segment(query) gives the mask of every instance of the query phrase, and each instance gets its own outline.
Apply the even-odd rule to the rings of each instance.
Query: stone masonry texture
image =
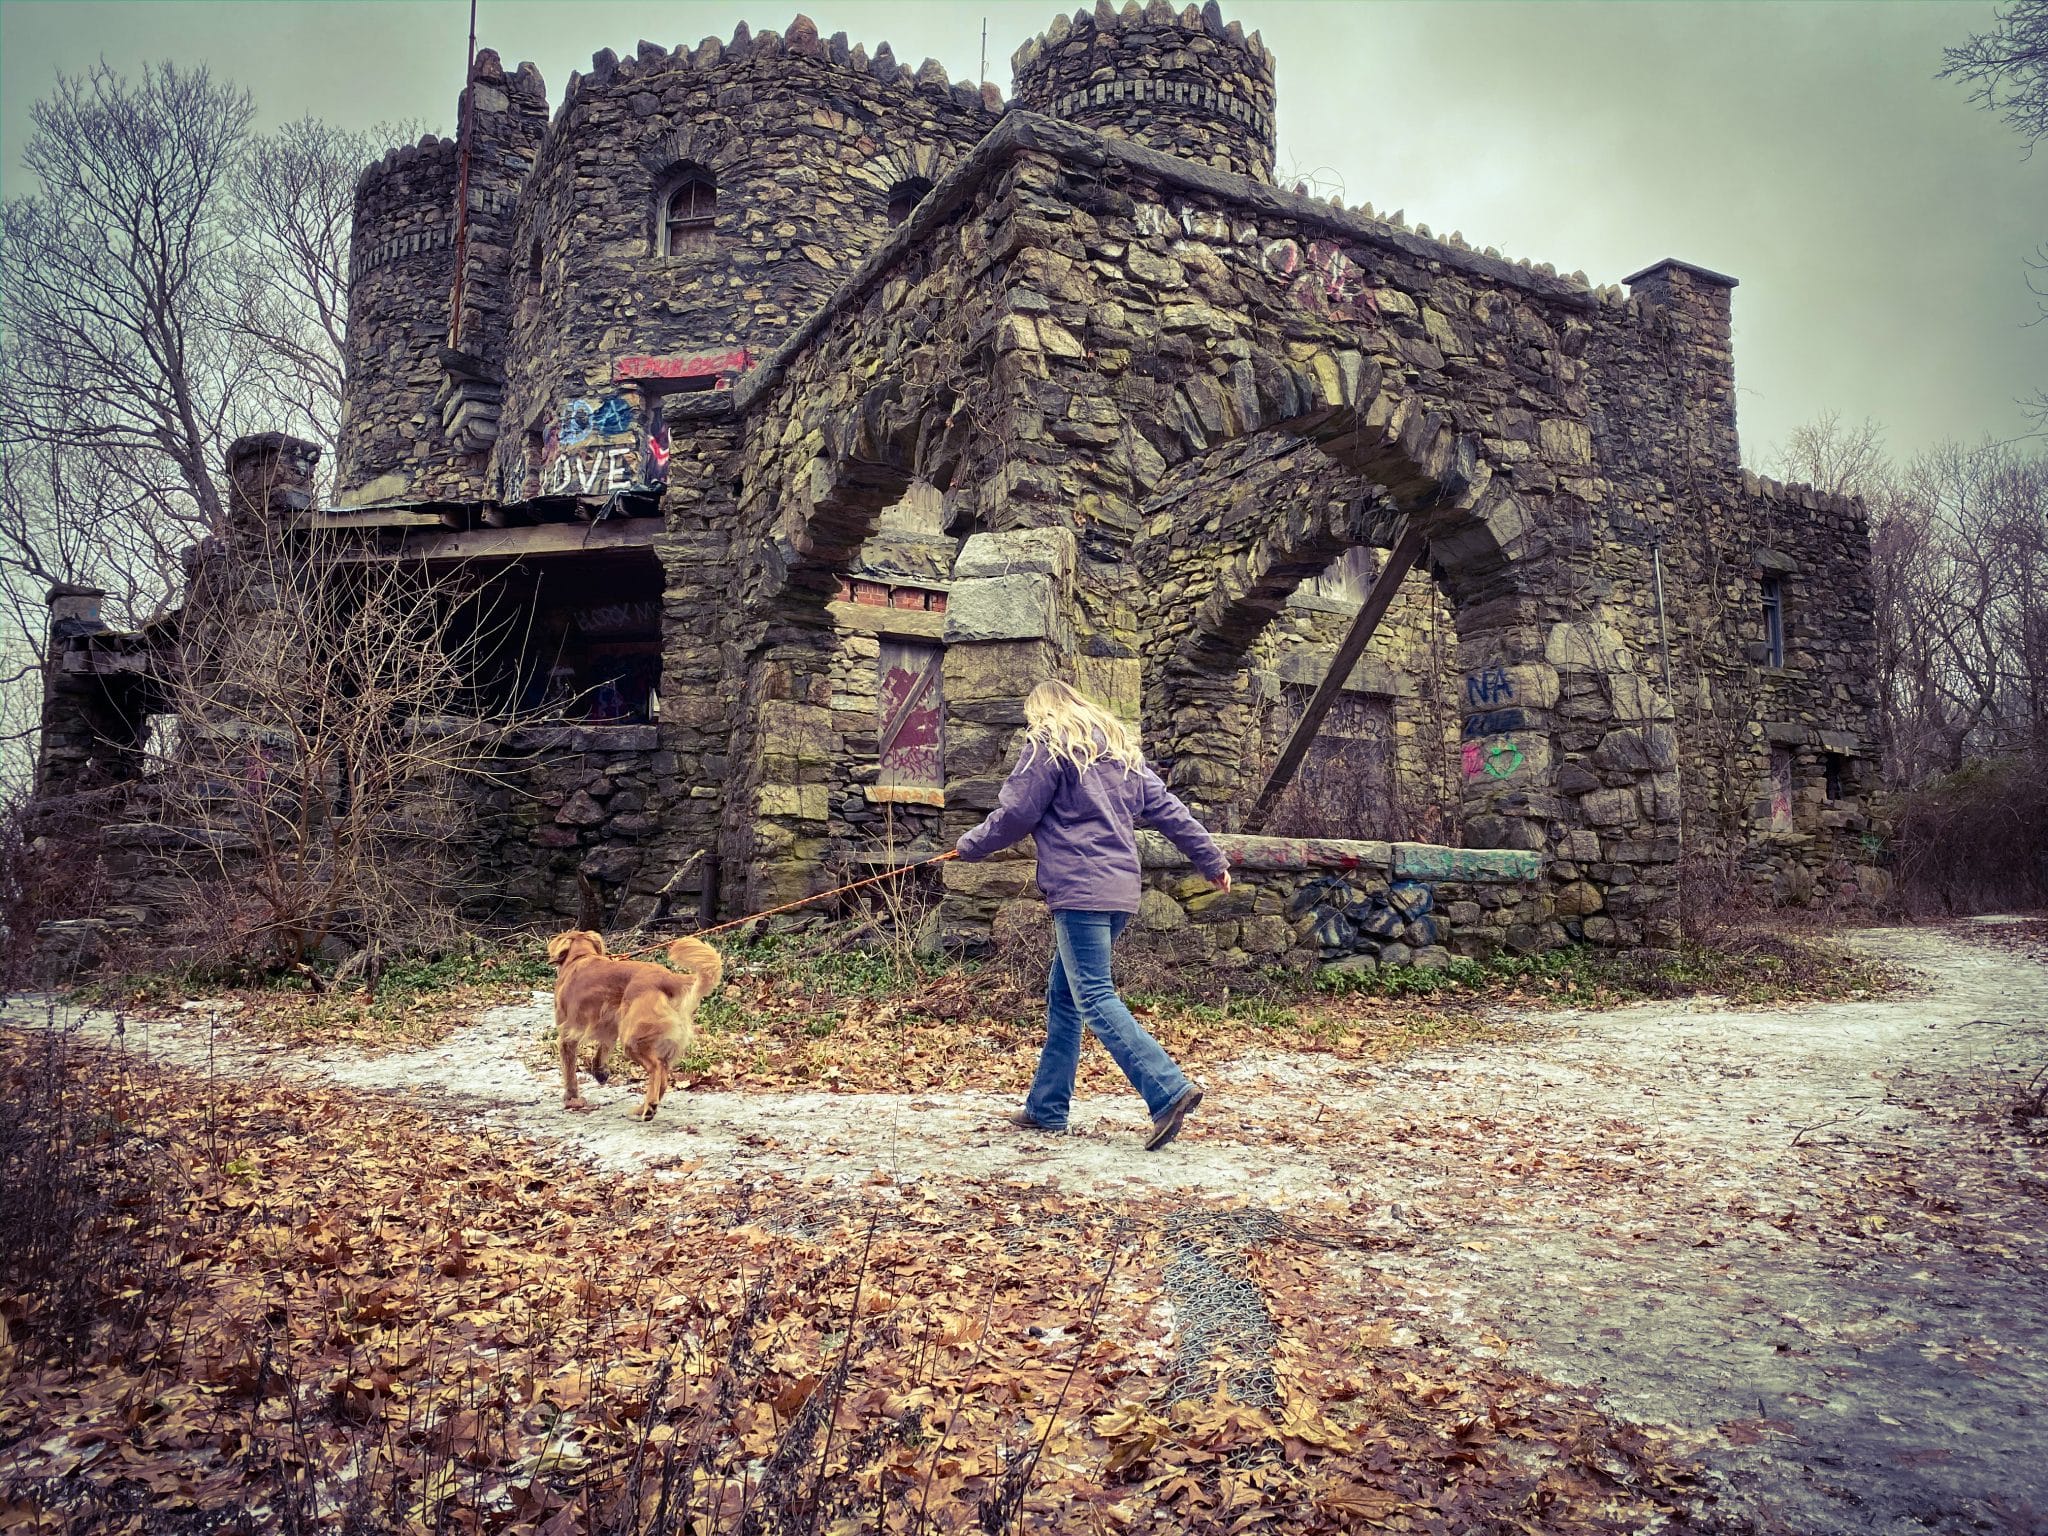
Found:
[[[307,548],[433,559],[431,540],[490,535],[561,570],[613,571],[573,545],[628,534],[659,583],[658,711],[556,727],[477,805],[475,911],[513,922],[739,914],[817,891],[879,861],[939,852],[995,802],[1034,681],[1069,678],[1138,725],[1160,771],[1222,832],[1234,830],[1395,542],[1416,529],[1424,550],[1351,678],[1310,813],[1346,803],[1330,763],[1384,778],[1345,836],[1234,840],[1244,884],[1218,903],[1164,864],[1150,882],[1138,942],[1221,964],[1373,964],[1564,943],[1675,943],[1688,860],[1716,860],[1782,901],[1845,901],[1877,893],[1869,534],[1861,504],[1755,478],[1739,464],[1730,330],[1735,279],[1667,259],[1609,287],[1272,184],[1275,60],[1215,7],[1101,3],[1017,50],[1013,99],[794,21],[785,29],[597,55],[551,108],[537,71],[479,54],[455,141],[427,139],[366,170],[358,191],[346,410],[335,507],[300,518]],[[52,599],[55,666],[43,747],[48,790],[133,768],[108,721],[146,690],[148,640],[95,630],[70,592]],[[1033,910],[1029,849],[981,867],[949,866],[924,894],[932,937],[976,945]],[[936,721],[942,783],[900,786],[883,771],[889,733],[916,711]],[[1780,604],[1782,647],[1767,643],[1764,594]]]

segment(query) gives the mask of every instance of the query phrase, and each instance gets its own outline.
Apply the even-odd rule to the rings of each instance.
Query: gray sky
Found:
[[[1896,453],[1909,454],[1945,437],[2015,436],[2028,428],[2015,399],[2048,389],[2048,332],[2026,287],[2024,258],[2048,239],[2048,150],[2027,161],[2017,137],[1936,74],[1943,47],[1991,24],[1992,4],[1435,3],[1242,0],[1224,12],[1261,32],[1277,59],[1282,170],[1484,246],[1611,282],[1659,257],[1676,256],[1734,275],[1738,404],[1746,461],[1765,468],[1789,429],[1825,410],[1881,422]],[[201,63],[253,89],[265,125],[310,113],[355,126],[411,117],[448,132],[461,79],[468,7],[460,0],[182,0],[137,4],[0,2],[0,184],[11,196],[27,186],[18,158],[32,103],[58,70],[77,71],[101,54],[125,70],[154,57]],[[479,44],[539,65],[556,102],[570,72],[604,46],[627,56],[642,36],[668,47],[749,26],[786,28],[796,1],[479,0]],[[935,56],[956,80],[977,78],[985,18],[989,75],[1008,92],[1010,52],[1056,14],[1046,0],[805,0],[821,30],[892,48],[908,65]]]

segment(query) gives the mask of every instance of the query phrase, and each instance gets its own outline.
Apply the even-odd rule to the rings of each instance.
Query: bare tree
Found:
[[[1947,63],[1940,76],[1966,82],[1972,87],[1971,100],[1987,109],[2000,112],[2012,128],[2027,140],[2030,149],[2048,137],[2048,0],[2015,0],[1996,15],[1996,25],[1991,31],[1972,35],[1964,44],[1944,50]]]
[[[1785,446],[1776,454],[1774,469],[1783,478],[1807,484],[1832,495],[1878,497],[1892,469],[1884,448],[1882,428],[1871,419],[1854,428],[1845,426],[1836,412],[1829,411],[1792,430]]]
[[[98,453],[139,455],[162,466],[147,479],[174,491],[161,512],[201,533],[221,528],[224,507],[213,473],[238,429],[253,373],[215,318],[223,307],[231,234],[219,211],[239,168],[252,110],[246,93],[167,63],[147,68],[134,86],[102,62],[82,76],[60,76],[53,93],[30,109],[35,128],[22,155],[41,189],[6,204],[0,227],[0,301],[5,305],[10,370],[5,437]]]
[[[380,129],[358,134],[305,118],[264,137],[251,134],[248,94],[198,71],[153,66],[132,83],[102,64],[78,77],[59,77],[50,96],[32,108],[34,129],[24,155],[39,190],[6,204],[0,237],[0,688],[15,688],[0,704],[0,782],[17,780],[38,691],[28,664],[42,655],[45,590],[56,582],[104,587],[108,622],[133,627],[160,613],[181,587],[184,552],[221,527],[223,449],[248,427],[288,429],[319,442],[333,464],[341,398],[350,231],[355,180],[385,140]]]
[[[324,448],[323,465],[338,463],[349,254],[355,184],[361,171],[390,145],[419,138],[418,124],[383,125],[366,132],[345,129],[308,117],[252,141],[244,157],[228,217],[236,235],[235,304],[225,323],[270,361],[272,426],[310,438]]]
[[[193,929],[230,954],[290,967],[338,938],[375,956],[450,940],[454,935],[455,857],[470,787],[496,782],[510,735],[522,722],[473,688],[484,657],[503,637],[493,625],[463,626],[452,644],[448,613],[467,588],[414,566],[340,559],[274,528],[210,544],[187,607],[170,701],[179,720],[179,739],[153,784],[166,843],[183,847]]]
[[[1839,493],[1862,495],[1870,512],[1880,687],[1880,727],[1887,774],[1896,785],[1915,785],[1935,774],[1956,772],[1972,759],[2048,752],[2048,457],[2006,444],[1941,444],[1901,468],[1890,463],[1874,425],[1845,429],[1834,416],[1825,416],[1795,432],[1779,461],[1786,474]]]

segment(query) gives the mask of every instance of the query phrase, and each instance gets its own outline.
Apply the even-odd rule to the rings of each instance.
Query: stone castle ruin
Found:
[[[537,71],[478,54],[454,141],[429,137],[367,169],[356,195],[345,418],[333,497],[314,506],[306,447],[273,436],[238,443],[232,473],[246,516],[276,520],[303,548],[451,572],[526,618],[491,668],[506,697],[553,717],[524,728],[519,785],[476,797],[469,907],[479,919],[601,920],[614,927],[749,912],[835,884],[860,867],[937,853],[992,806],[1034,681],[1066,677],[1136,722],[1167,780],[1228,838],[1244,880],[1217,897],[1160,845],[1141,931],[1168,954],[1223,964],[1398,960],[1563,943],[1672,944],[1687,859],[1722,858],[1783,899],[1840,901],[1870,887],[1874,642],[1862,507],[1745,472],[1738,459],[1728,276],[1663,259],[1608,287],[1273,183],[1275,60],[1216,8],[1101,3],[1018,50],[1010,101],[812,26],[597,57],[552,110]],[[99,625],[91,592],[55,594],[44,792],[132,774],[163,647]],[[969,940],[1031,901],[1030,859],[946,866],[937,929]],[[1262,795],[1277,756],[1306,713],[1293,788]],[[150,922],[143,859],[127,861],[137,889],[123,920]]]

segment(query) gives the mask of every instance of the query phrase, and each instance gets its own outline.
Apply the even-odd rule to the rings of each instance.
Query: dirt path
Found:
[[[1729,1529],[1775,1533],[2048,1532],[2048,1133],[2009,1114],[2025,1076],[2048,1060],[2048,963],[1989,943],[1982,931],[1872,930],[1857,944],[1925,975],[1925,989],[1907,997],[1770,1012],[1692,1004],[1543,1017],[1522,1041],[1368,1067],[1300,1054],[1241,1061],[1210,1080],[1210,1101],[1169,1153],[1143,1154],[1136,1097],[1083,1102],[1069,1138],[1022,1136],[1001,1124],[1012,1104],[993,1095],[682,1094],[648,1127],[631,1120],[632,1083],[591,1091],[595,1114],[567,1117],[534,1049],[546,1004],[500,1010],[436,1047],[394,1056],[293,1061],[293,1070],[364,1090],[401,1092],[471,1121],[567,1147],[601,1164],[745,1180],[786,1173],[880,1202],[954,1181],[1064,1186],[1103,1196],[1241,1204],[1357,1231],[1405,1234],[1411,1244],[1361,1243],[1337,1257],[1362,1288],[1390,1294],[1404,1325],[1603,1392],[1611,1411],[1695,1436],[1721,1484],[1720,1521]],[[230,1076],[283,1064],[190,1011],[167,1020],[74,1019],[84,1031]],[[7,1020],[48,1023],[48,1011],[14,1003]]]

